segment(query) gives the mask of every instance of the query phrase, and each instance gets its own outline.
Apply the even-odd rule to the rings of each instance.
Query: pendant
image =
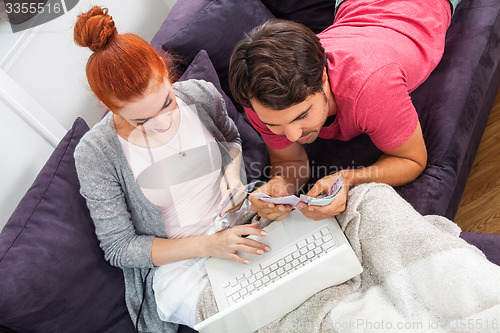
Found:
[[[187,154],[183,151],[179,152],[179,154],[181,157],[185,157],[186,155]]]

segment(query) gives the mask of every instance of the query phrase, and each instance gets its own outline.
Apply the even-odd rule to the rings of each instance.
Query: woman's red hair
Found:
[[[99,99],[111,110],[115,112],[122,108],[124,103],[132,101],[145,95],[149,89],[156,89],[168,76],[168,72],[164,62],[151,46],[141,38],[133,34],[118,34],[114,22],[107,9],[95,5],[91,10],[78,16],[78,20],[74,29],[74,39],[77,44],[83,47],[89,47],[94,53],[89,57],[86,69],[87,79],[92,90]]]

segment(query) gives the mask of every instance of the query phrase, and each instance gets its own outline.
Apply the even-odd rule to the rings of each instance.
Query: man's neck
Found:
[[[330,83],[328,77],[324,85],[324,90],[328,104],[328,109],[329,107],[328,113],[328,117],[336,116],[338,110],[334,95],[331,89]]]
[[[327,127],[331,125],[335,120],[336,118],[336,114],[330,116],[328,116],[324,124],[323,123],[323,127]]]

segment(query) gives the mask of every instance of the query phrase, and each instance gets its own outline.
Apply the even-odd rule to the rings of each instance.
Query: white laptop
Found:
[[[270,246],[271,251],[260,256],[243,253],[237,254],[249,259],[250,263],[246,265],[225,259],[209,258],[206,262],[207,273],[212,286],[219,312],[193,327],[201,333],[239,332],[238,333],[252,332],[281,317],[296,308],[307,299],[322,289],[342,283],[362,273],[362,267],[339,226],[335,218],[314,221],[306,218],[299,211],[294,210],[282,221],[276,221],[265,228],[268,233],[265,237],[251,237]]]

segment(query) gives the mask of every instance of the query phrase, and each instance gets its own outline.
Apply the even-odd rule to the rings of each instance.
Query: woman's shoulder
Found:
[[[109,152],[110,148],[116,134],[112,122],[112,114],[113,113],[109,112],[83,136],[75,149],[75,158],[89,158],[89,155],[98,151],[102,152],[106,150]]]

